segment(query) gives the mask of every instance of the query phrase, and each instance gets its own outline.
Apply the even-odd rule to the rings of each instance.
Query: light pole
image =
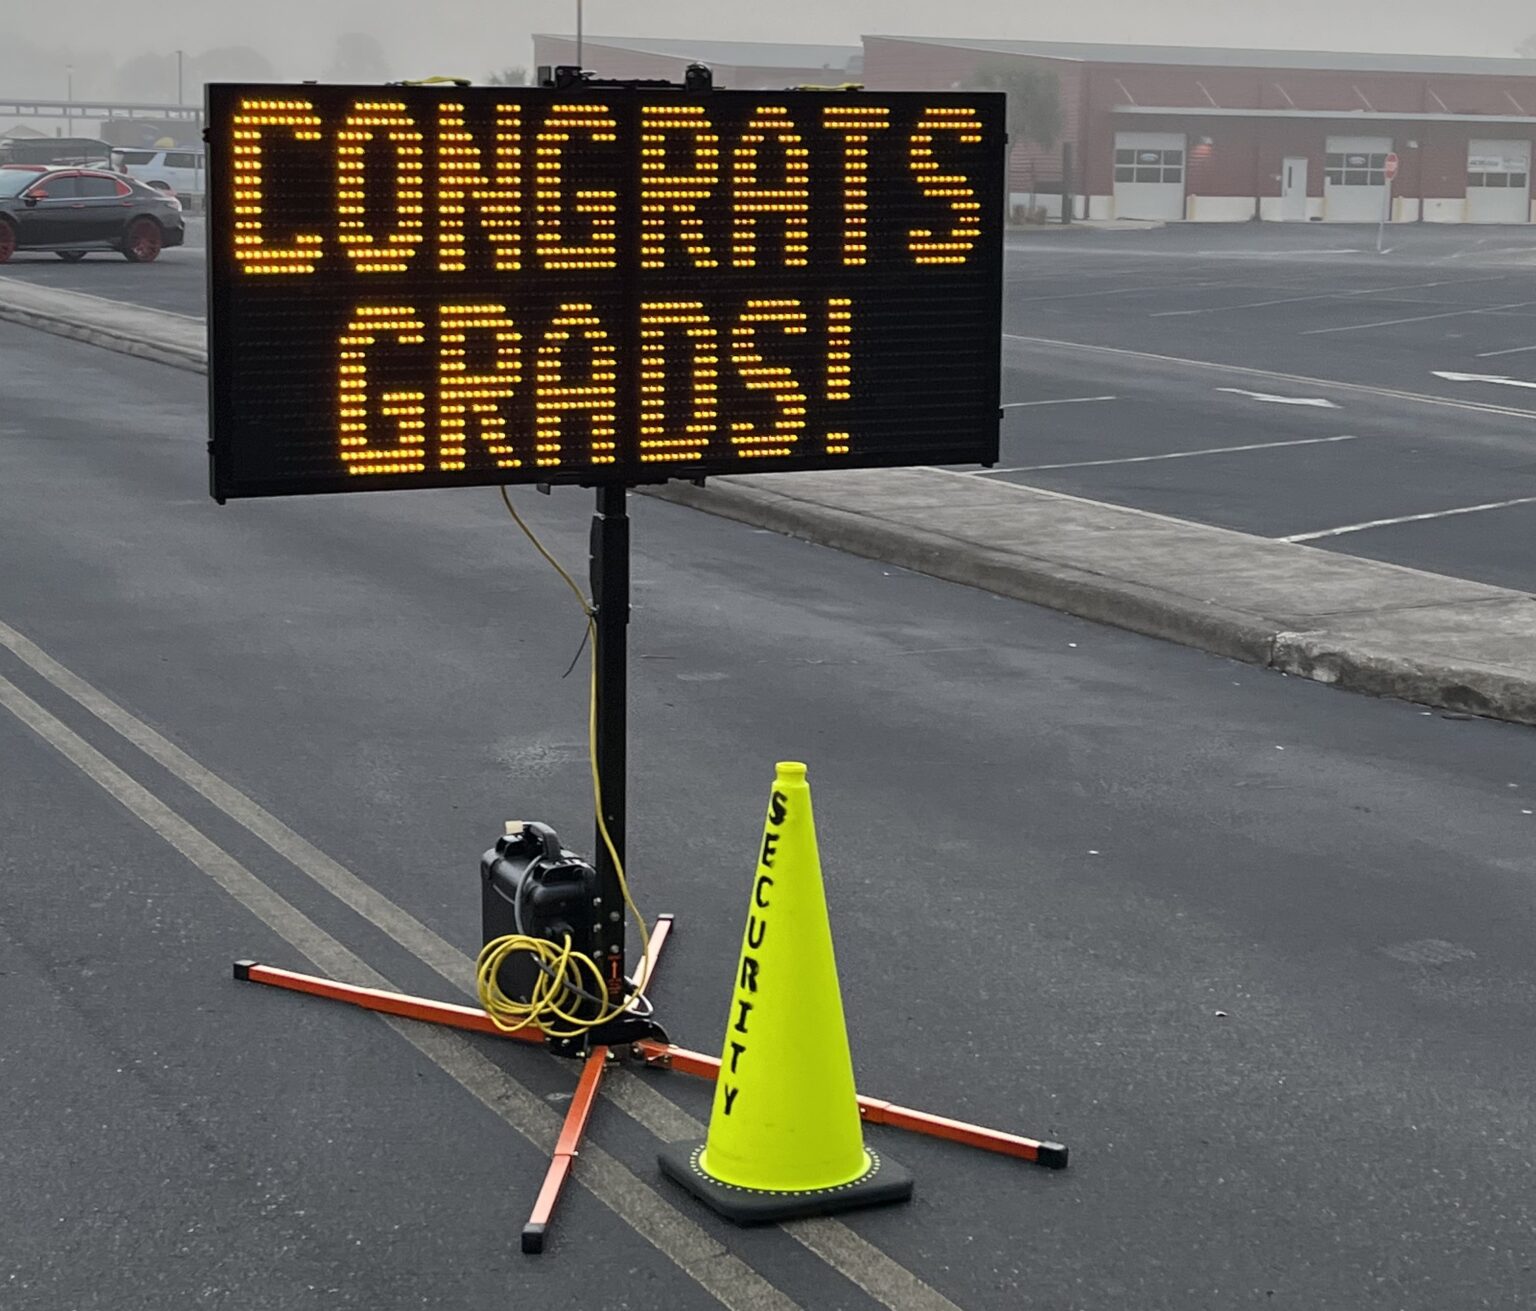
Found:
[[[184,52],[180,49],[176,49],[177,67],[177,106],[184,105],[183,78],[183,68]]]
[[[583,67],[583,22],[584,16],[583,11],[584,7],[583,0],[576,0],[576,61],[578,68]]]
[[[73,136],[72,118],[73,96],[73,64],[66,66],[67,85],[66,108],[66,136]]]

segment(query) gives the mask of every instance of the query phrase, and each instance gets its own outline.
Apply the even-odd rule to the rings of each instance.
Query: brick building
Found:
[[[1053,72],[1060,84],[1063,139],[1046,149],[1035,143],[1014,143],[1012,190],[1058,191],[1071,190],[1077,216],[1209,221],[1375,221],[1389,209],[1393,222],[1532,223],[1530,168],[1536,129],[1536,62],[1512,59],[1121,46],[1020,41],[869,36],[864,39],[864,81],[874,89],[947,89],[973,85],[979,71],[1014,65]],[[1395,153],[1401,169],[1389,189],[1386,162]]]

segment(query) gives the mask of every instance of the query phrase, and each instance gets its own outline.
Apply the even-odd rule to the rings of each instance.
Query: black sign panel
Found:
[[[1004,140],[1002,95],[798,92],[211,85],[208,89],[211,443],[213,495],[231,497],[499,483],[638,483],[730,473],[993,461],[997,459]]]

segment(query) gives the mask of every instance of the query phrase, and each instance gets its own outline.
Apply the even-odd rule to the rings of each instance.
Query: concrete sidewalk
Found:
[[[198,372],[206,372],[206,326],[202,320],[85,294],[38,286],[16,279],[0,277],[0,320],[11,321],[126,354]]]
[[[740,476],[650,490],[665,499],[932,575],[1352,690],[1536,725],[1536,596],[1053,493],[940,470],[915,469]],[[0,317],[182,368],[206,369],[202,325],[181,316],[0,279]]]

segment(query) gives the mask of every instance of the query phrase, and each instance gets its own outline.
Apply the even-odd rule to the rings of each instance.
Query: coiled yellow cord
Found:
[[[490,1018],[503,1032],[535,1025],[550,1037],[570,1039],[619,1017],[643,997],[643,982],[649,978],[650,936],[646,922],[630,892],[627,876],[603,814],[601,781],[597,763],[598,691],[595,609],[569,573],[558,563],[515,509],[504,486],[499,489],[505,507],[519,528],[575,595],[585,617],[590,654],[589,669],[588,752],[597,829],[612,862],[626,910],[637,924],[642,946],[639,988],[617,1002],[607,996],[607,984],[599,964],[573,949],[569,938],[562,944],[523,934],[505,935],[486,944],[476,961],[476,994]],[[504,995],[496,980],[501,965],[517,951],[532,954],[539,965],[538,982],[528,1003]],[[584,991],[604,1000],[597,1014],[584,1019],[575,1015],[566,1007],[579,1005]],[[590,974],[596,988],[586,989],[583,970]]]

